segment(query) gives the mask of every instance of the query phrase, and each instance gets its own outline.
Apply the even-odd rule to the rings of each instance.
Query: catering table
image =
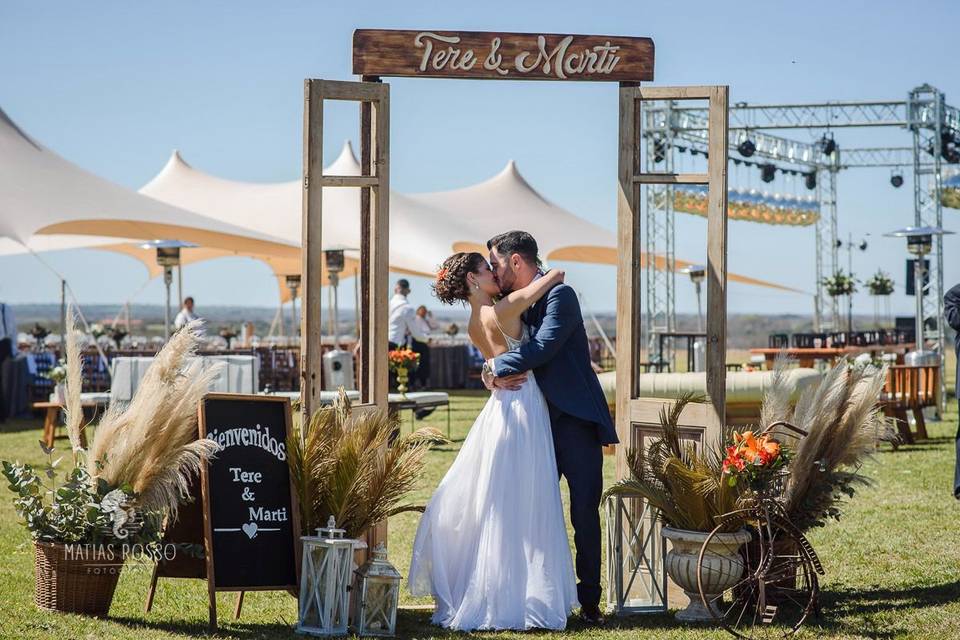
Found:
[[[253,394],[259,391],[259,360],[251,355],[205,355],[190,360],[199,360],[205,370],[220,363],[224,365],[210,386],[210,391]],[[133,356],[135,357],[116,357],[112,363],[112,383],[110,391],[110,403],[119,401],[125,403],[131,400],[147,371],[155,358],[151,357]]]
[[[467,387],[468,376],[471,365],[470,347],[465,344],[432,344],[430,346],[430,374],[429,383],[431,389],[458,389]]]
[[[794,347],[782,349],[772,348],[750,348],[750,353],[764,356],[767,369],[773,369],[776,357],[782,354],[791,359],[798,360],[801,368],[813,367],[816,361],[828,361],[831,365],[844,356],[855,356],[866,353],[877,356],[883,353],[891,353],[896,355],[898,364],[903,364],[903,356],[914,348],[914,344],[904,344],[834,347],[806,348],[798,348]]]

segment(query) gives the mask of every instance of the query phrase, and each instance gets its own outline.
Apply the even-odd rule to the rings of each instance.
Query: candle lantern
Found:
[[[336,528],[335,518],[330,516],[327,527],[317,529],[317,536],[305,536],[301,538],[303,545],[301,580],[299,599],[299,619],[296,629],[298,633],[320,636],[347,635],[349,600],[348,592],[353,562],[354,540],[344,538],[345,530]]]
[[[386,547],[381,543],[373,550],[372,557],[354,572],[354,581],[352,595],[353,629],[359,636],[394,636],[395,632],[400,586],[402,576],[387,560]]]

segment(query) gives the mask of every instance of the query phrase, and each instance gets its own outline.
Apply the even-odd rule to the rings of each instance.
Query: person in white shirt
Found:
[[[421,389],[425,389],[430,386],[430,334],[439,328],[426,306],[422,305],[416,309],[415,322],[421,333],[428,337],[427,342],[422,342],[416,339],[412,340],[411,348],[416,352],[420,354],[420,360],[418,368],[416,372],[416,381]]]
[[[416,321],[416,315],[414,307],[408,302],[407,297],[411,291],[409,281],[405,279],[398,279],[389,306],[389,319],[388,334],[389,348],[393,350],[409,344],[410,338],[425,342],[429,339],[421,330]]]
[[[183,306],[176,316],[174,322],[174,329],[178,330],[190,322],[200,318],[194,311],[194,298],[187,296],[183,302]]]
[[[390,301],[389,308],[388,345],[391,350],[406,346],[421,354],[421,366],[424,362],[423,348],[427,344],[428,338],[419,325],[414,307],[410,304],[407,298],[411,290],[408,279],[399,279],[395,285],[394,294]],[[418,379],[418,375],[415,371],[410,380],[412,389]],[[391,373],[390,380],[391,389],[396,386],[396,377]]]

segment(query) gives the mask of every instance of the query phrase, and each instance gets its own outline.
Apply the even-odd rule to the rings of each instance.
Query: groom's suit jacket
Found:
[[[532,333],[531,339],[514,351],[508,351],[495,358],[493,370],[496,376],[506,376],[532,370],[539,386],[549,403],[565,413],[595,424],[601,444],[612,444],[618,442],[615,428],[599,381],[591,366],[588,343],[577,295],[572,287],[562,283],[555,286],[524,314],[524,321]]]

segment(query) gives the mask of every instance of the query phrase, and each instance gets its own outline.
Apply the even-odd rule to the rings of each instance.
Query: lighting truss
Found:
[[[819,330],[838,329],[835,305],[826,308],[827,298],[821,284],[823,276],[838,271],[837,234],[837,179],[839,171],[854,168],[890,168],[913,172],[914,200],[913,226],[942,226],[942,148],[944,131],[960,138],[960,109],[947,105],[943,93],[927,84],[910,91],[907,100],[769,104],[736,103],[729,110],[731,160],[739,157],[737,146],[747,138],[756,145],[750,161],[764,159],[817,174],[817,195],[821,214],[816,227],[816,272],[815,325]],[[675,264],[673,233],[674,219],[672,186],[662,186],[663,194],[648,195],[646,249],[651,256],[659,254],[666,258],[668,275],[657,275],[654,268],[647,269],[647,333],[675,327],[673,268]],[[672,171],[674,148],[678,144],[703,153],[707,150],[707,108],[663,102],[650,104],[646,109],[643,133],[649,144],[654,136],[666,141],[666,171]],[[777,130],[807,129],[819,137],[832,130],[857,127],[894,127],[911,131],[912,147],[840,148],[828,157],[817,142],[803,142],[772,133]],[[924,300],[924,316],[930,326],[925,337],[936,342],[941,355],[945,347],[942,326],[943,273],[942,237],[937,237],[931,259],[930,285]],[[648,154],[648,171],[664,171],[653,167],[652,155]]]

